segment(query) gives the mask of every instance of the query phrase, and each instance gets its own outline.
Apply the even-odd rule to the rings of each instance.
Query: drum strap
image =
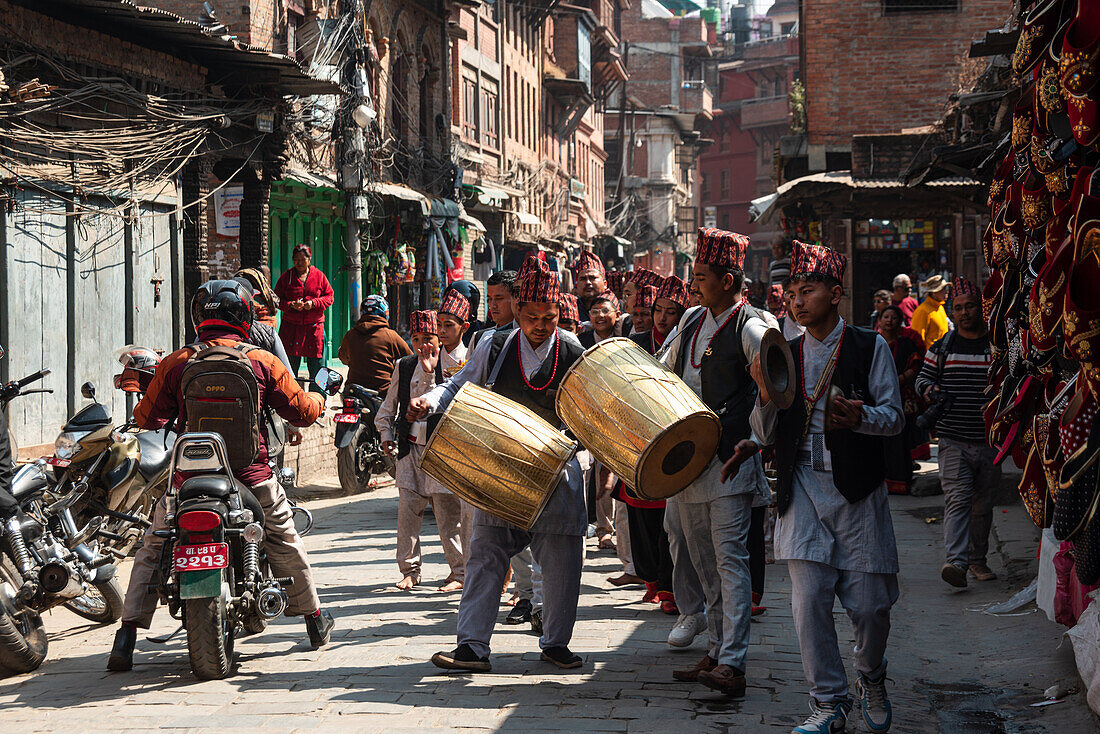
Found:
[[[496,358],[494,362],[487,382],[485,386],[487,389],[492,390],[501,370],[510,346],[518,333],[520,333],[520,329],[516,329],[508,333],[501,350],[495,354]]]

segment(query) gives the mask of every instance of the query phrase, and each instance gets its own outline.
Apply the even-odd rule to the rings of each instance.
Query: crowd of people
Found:
[[[674,617],[667,644],[681,649],[705,634],[706,654],[692,666],[670,671],[670,677],[739,697],[745,692],[750,619],[763,613],[769,537],[775,559],[786,561],[792,584],[792,606],[813,713],[794,733],[836,732],[855,714],[874,732],[888,731],[893,717],[885,684],[890,608],[898,598],[898,563],[887,493],[909,491],[915,460],[929,457],[929,438],[935,435],[946,506],[944,581],[955,587],[994,577],[986,562],[992,493],[999,469],[984,441],[980,399],[990,355],[978,290],[969,281],[936,276],[922,283],[923,304],[913,299],[908,275],[895,277],[892,291],[877,291],[870,329],[847,323],[840,315],[846,257],[823,246],[794,242],[791,250],[779,247],[765,304],[753,307],[743,270],[749,240],[731,232],[702,229],[690,282],[644,269],[608,273],[598,256],[584,251],[573,267],[574,292],[561,293],[560,279],[539,256],[530,255],[520,271],[498,271],[487,280],[486,321],[479,320],[481,292],[468,280],[451,284],[437,310],[417,310],[408,317],[411,346],[390,326],[387,299],[368,295],[338,351],[352,382],[378,391],[385,399],[374,421],[384,449],[397,458],[396,587],[406,591],[422,583],[422,519],[430,505],[449,571],[438,591],[461,592],[456,647],[431,658],[439,668],[472,672],[491,671],[491,638],[502,601],[510,606],[504,624],[529,624],[540,636],[541,660],[564,669],[584,665],[569,646],[577,612],[586,538],[621,561],[608,584],[639,587],[640,600]],[[440,417],[466,383],[484,386],[523,405],[557,428],[554,397],[565,374],[589,347],[616,337],[627,337],[681,378],[720,419],[717,455],[687,488],[661,502],[642,497],[582,447],[567,465],[539,517],[528,530],[474,507],[421,469],[420,460]],[[226,305],[236,297],[267,318],[281,308],[287,359],[248,352],[265,385],[264,401],[293,424],[308,425],[322,406],[291,379],[303,356],[311,372],[319,365],[324,310],[332,303],[332,288],[299,245],[293,265],[271,291],[254,272],[211,290],[208,311],[194,311],[199,340],[223,345],[248,340],[263,318],[238,319]],[[312,644],[325,645],[335,620],[321,608],[301,542],[286,517],[285,498],[258,458],[245,484],[260,488],[274,547],[269,553],[276,573],[295,577],[291,610],[305,616]],[[124,617],[108,667],[126,671],[132,664],[135,628],[148,626],[156,600],[147,590],[164,512],[160,512],[137,557]],[[187,348],[165,359],[134,415],[140,425],[152,426],[179,413],[178,372],[191,355]],[[798,392],[786,408],[770,395],[759,355],[768,330],[779,329],[792,347]],[[857,679],[853,698],[836,638],[832,611],[837,598],[854,622]],[[943,307],[950,294],[952,321]]]

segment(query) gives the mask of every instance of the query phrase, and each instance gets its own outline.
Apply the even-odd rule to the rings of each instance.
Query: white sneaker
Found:
[[[839,701],[831,703],[819,703],[811,699],[810,706],[812,714],[803,724],[792,729],[791,734],[838,734],[845,731],[850,706],[847,702]]]
[[[882,734],[889,731],[892,720],[892,711],[885,687],[885,675],[876,682],[859,673],[856,685],[861,715],[868,730],[876,734]]]
[[[670,632],[668,639],[668,646],[681,648],[690,646],[697,634],[706,630],[706,623],[704,614],[698,614],[680,615],[675,625]]]

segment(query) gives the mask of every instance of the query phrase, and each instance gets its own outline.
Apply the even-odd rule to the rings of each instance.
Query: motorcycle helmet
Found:
[[[160,356],[151,349],[134,345],[128,345],[115,352],[116,358],[123,367],[122,373],[114,376],[114,383],[116,388],[131,393],[143,393],[147,392],[156,369],[160,362]]]
[[[243,337],[248,338],[254,318],[255,306],[251,288],[235,280],[211,280],[199,287],[192,299],[190,312],[193,324],[198,332],[211,327],[228,327],[240,333]]]

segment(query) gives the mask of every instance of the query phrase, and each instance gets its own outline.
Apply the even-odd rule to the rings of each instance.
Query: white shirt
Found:
[[[400,369],[395,366],[386,396],[375,417],[375,426],[383,441],[396,441],[395,431],[397,403],[399,387],[398,386]],[[431,373],[426,373],[418,360],[410,381],[410,400],[424,395],[436,385],[434,369]],[[427,423],[425,419],[414,422],[410,428],[409,439],[416,444],[427,444]]]
[[[443,370],[446,377],[452,376],[458,372],[467,361],[468,353],[468,347],[460,341],[452,352],[442,348],[440,356],[443,361]]]

